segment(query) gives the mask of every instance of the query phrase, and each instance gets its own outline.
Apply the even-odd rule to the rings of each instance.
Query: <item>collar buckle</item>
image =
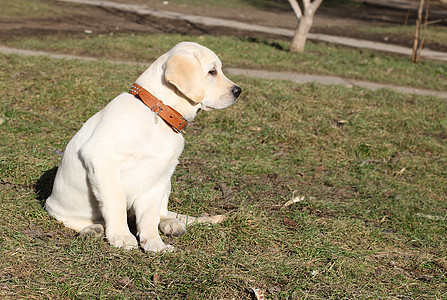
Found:
[[[188,121],[182,117],[182,122],[178,127],[172,126],[172,129],[177,133],[182,133],[186,126]]]

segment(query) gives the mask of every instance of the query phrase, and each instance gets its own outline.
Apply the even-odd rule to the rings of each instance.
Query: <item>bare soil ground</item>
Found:
[[[165,19],[132,14],[112,9],[79,5],[48,0],[39,0],[55,6],[66,8],[66,15],[62,16],[35,18],[10,18],[0,20],[0,41],[14,39],[26,36],[41,36],[51,34],[69,35],[83,33],[87,30],[98,33],[136,32],[159,33],[175,33],[195,35],[206,34],[261,38],[272,37],[266,34],[250,32],[221,27],[212,27],[194,24],[180,20]],[[321,33],[383,42],[411,47],[412,40],[400,34],[388,34],[385,42],[383,34],[367,33],[357,30],[361,26],[403,25],[407,19],[409,24],[415,23],[416,14],[413,12],[363,4],[346,7],[334,5],[321,7],[318,11],[311,31],[315,33]],[[205,15],[237,20],[249,23],[286,28],[295,28],[297,21],[291,10],[287,8],[270,7],[243,9],[230,8],[220,9],[209,7],[190,7],[178,4],[172,4],[164,5],[161,1],[133,0],[132,3],[139,3],[150,6],[156,9],[182,12],[190,14]],[[435,42],[428,42],[424,45],[432,50],[447,51],[447,47]]]

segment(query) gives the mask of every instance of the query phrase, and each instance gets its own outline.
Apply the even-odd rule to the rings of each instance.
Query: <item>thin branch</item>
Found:
[[[314,0],[316,1],[312,2],[312,9],[314,13],[322,3],[323,1],[323,0]]]
[[[288,0],[298,20],[301,20],[302,14],[301,10],[297,1],[295,0]]]
[[[420,42],[418,48],[416,61],[419,61],[425,39],[425,35],[426,33],[428,20],[430,4],[430,0],[428,0],[427,3],[425,14],[425,21],[423,25],[422,38],[421,36]]]
[[[304,11],[303,14],[306,15],[313,16],[323,1],[324,0],[316,0],[312,2],[309,1],[311,0],[303,0]]]

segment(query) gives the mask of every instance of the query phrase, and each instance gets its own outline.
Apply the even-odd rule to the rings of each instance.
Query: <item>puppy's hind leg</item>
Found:
[[[84,239],[87,238],[102,239],[100,238],[104,237],[104,228],[102,224],[93,224],[85,227],[80,231],[79,236],[80,237]]]
[[[160,220],[159,226],[158,226],[160,231],[164,234],[168,236],[180,237],[186,233],[186,228],[185,223],[180,220],[176,218],[168,217],[161,217]]]
[[[194,224],[203,223],[215,224],[223,222],[227,217],[223,215],[218,215],[206,217],[193,217],[169,211],[168,210],[168,201],[170,193],[171,184],[168,180],[162,200],[160,204],[160,219],[159,228],[161,232],[168,236],[176,236],[174,237],[182,236],[186,231],[186,226]]]
[[[193,217],[186,215],[169,211],[168,212],[168,218],[175,218],[187,225],[199,224],[201,223],[216,224],[221,223],[226,219],[226,215],[218,215],[202,217]]]
[[[170,179],[168,179],[165,186],[164,193],[162,196],[160,206],[160,221],[158,225],[159,230],[164,234],[168,236],[180,237],[186,233],[186,223],[171,215],[169,215],[168,206],[168,201],[171,189]]]

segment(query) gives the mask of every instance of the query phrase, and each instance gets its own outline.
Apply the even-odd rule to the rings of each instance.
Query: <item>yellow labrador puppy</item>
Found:
[[[157,252],[169,250],[172,246],[163,244],[157,229],[167,235],[179,236],[185,233],[187,224],[195,222],[205,222],[216,223],[222,221],[223,216],[195,218],[168,211],[168,202],[171,186],[170,180],[184,146],[184,139],[181,132],[187,123],[195,117],[199,109],[208,110],[226,108],[236,101],[241,92],[241,88],[228,79],[222,72],[222,63],[212,51],[196,43],[182,42],[156,60],[136,81],[128,93],[123,93],[110,102],[107,106],[88,120],[67,145],[56,176],[52,193],[46,202],[46,208],[49,213],[68,227],[82,232],[101,231],[105,226],[105,236],[111,245],[128,249],[138,247],[138,242],[135,236],[130,232],[127,221],[130,214],[135,216],[139,244],[146,251]]]

